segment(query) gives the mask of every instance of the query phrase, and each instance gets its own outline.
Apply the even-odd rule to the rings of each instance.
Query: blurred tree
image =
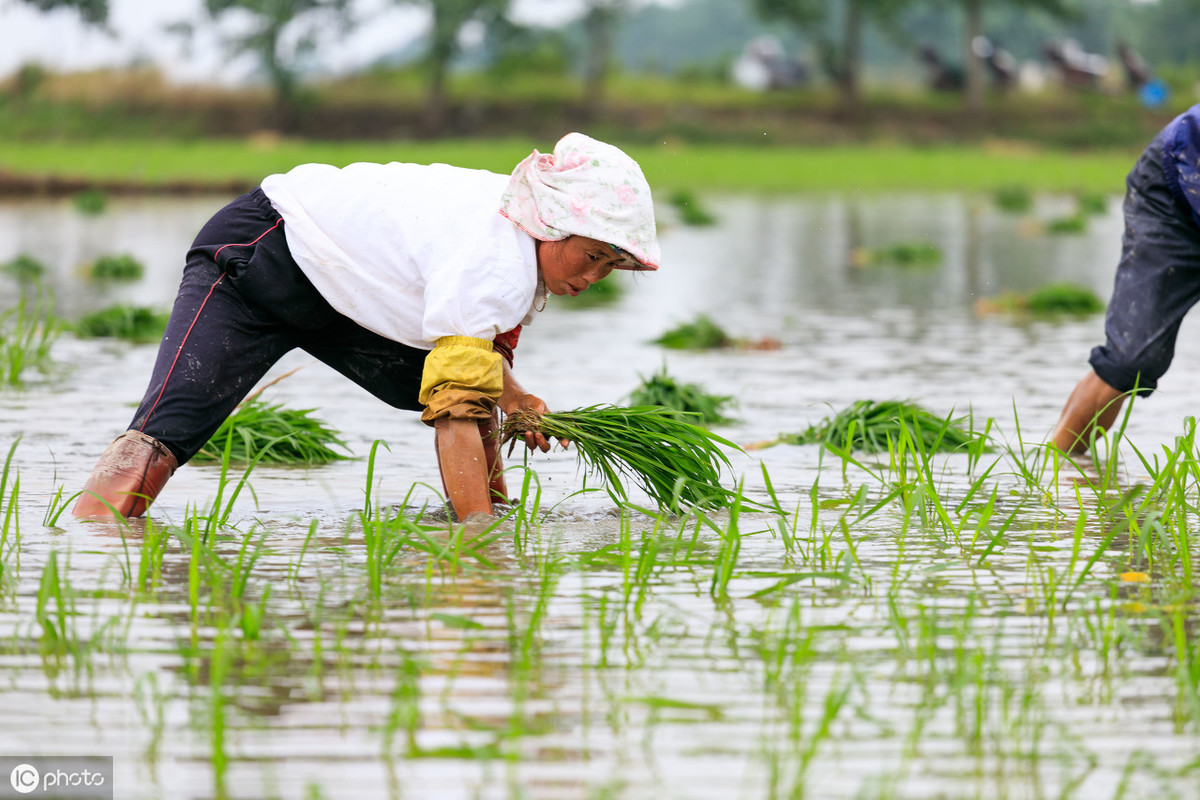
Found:
[[[248,23],[243,32],[231,35],[225,44],[236,55],[249,54],[257,58],[266,71],[275,94],[279,126],[286,127],[294,122],[299,109],[297,63],[317,49],[322,34],[327,33],[330,18],[345,32],[351,25],[347,10],[351,0],[205,0],[205,10],[215,23],[227,16],[239,16]]]
[[[49,11],[61,8],[75,9],[86,23],[97,25],[104,25],[108,20],[109,5],[108,0],[22,0],[27,4],[35,7],[42,11]]]
[[[764,20],[776,20],[789,23],[813,41],[821,67],[837,84],[844,104],[849,108],[856,108],[861,98],[861,79],[863,63],[863,36],[866,23],[871,20],[888,27],[892,26],[901,11],[917,0],[754,0],[756,10]],[[840,23],[840,34],[832,32]]]
[[[587,43],[587,55],[584,72],[584,105],[586,116],[594,119],[602,116],[605,102],[606,83],[611,71],[613,42],[620,20],[629,10],[629,0],[589,0],[583,18],[583,22]]]
[[[448,109],[446,85],[450,64],[461,49],[460,37],[467,23],[478,22],[490,27],[503,18],[507,12],[510,0],[395,0],[402,5],[420,5],[428,7],[433,17],[426,57],[429,82],[425,113],[424,126],[427,135],[437,135],[445,129]]]

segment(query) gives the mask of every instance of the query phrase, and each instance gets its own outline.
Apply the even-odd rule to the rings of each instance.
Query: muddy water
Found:
[[[638,797],[1105,797],[1128,775],[1134,796],[1192,793],[1198,781],[1189,770],[1200,741],[1179,711],[1168,637],[1156,617],[1114,616],[1113,575],[1129,565],[1105,559],[1068,616],[1045,611],[1045,565],[1060,566],[1072,522],[1030,510],[982,566],[956,543],[883,512],[789,551],[763,514],[746,514],[733,579],[718,592],[712,579],[724,539],[710,528],[619,516],[604,493],[575,494],[584,482],[571,453],[531,457],[550,516],[532,533],[502,536],[457,576],[430,567],[418,549],[405,550],[387,570],[381,599],[365,600],[366,554],[354,511],[363,506],[369,450],[380,439],[374,499],[416,505],[436,498],[430,431],[412,414],[393,411],[301,353],[292,353],[268,378],[300,369],[267,390],[266,399],[309,409],[339,429],[357,459],[318,469],[259,468],[215,549],[233,565],[244,542],[268,533],[245,590],[257,602],[271,586],[261,641],[192,621],[186,551],[169,547],[155,591],[134,597],[121,568],[137,570],[143,528],[135,524],[127,552],[116,526],[62,519],[57,530],[40,524],[52,493],[77,489],[105,444],[124,427],[148,375],[155,347],[64,338],[53,349],[62,372],[0,394],[0,445],[18,445],[20,552],[8,551],[0,616],[0,753],[115,755],[119,797]],[[516,369],[528,388],[560,409],[622,400],[664,363],[673,376],[737,398],[740,421],[719,432],[744,444],[799,430],[855,400],[908,398],[939,411],[994,418],[999,438],[1017,448],[1042,442],[1102,332],[1101,318],[1030,320],[976,313],[977,300],[1059,279],[1083,283],[1107,299],[1121,233],[1118,198],[1079,235],[1047,236],[1037,223],[1070,212],[1071,198],[1046,196],[1029,215],[1005,215],[983,198],[957,195],[705,197],[719,225],[688,229],[663,208],[664,269],[655,275],[619,276],[626,290],[616,305],[582,311],[558,297],[522,338]],[[48,264],[58,313],[69,320],[119,301],[167,308],[190,236],[225,199],[114,202],[100,218],[82,218],[67,202],[0,207],[0,261],[27,251]],[[801,531],[838,529],[839,498],[854,490],[815,448],[778,447],[733,457],[752,497],[764,498],[760,463]],[[1179,434],[1200,384],[1198,326],[1190,320],[1181,333],[1176,363],[1155,397],[1137,407],[1126,435],[1149,452]],[[74,592],[74,639],[93,644],[86,654],[48,655],[36,597],[52,551]],[[703,312],[738,337],[779,339],[778,351],[664,352],[648,340]],[[187,466],[170,483],[151,514],[159,525],[179,525],[220,491],[219,469]],[[99,288],[80,279],[81,264],[113,253],[130,253],[148,265],[147,277],[134,285]],[[930,242],[944,257],[933,267],[856,266],[856,252],[901,242]],[[950,459],[939,481],[946,499],[962,498],[972,481],[962,460]],[[617,555],[628,540],[633,559],[666,541],[638,580]],[[753,596],[798,572],[811,576],[776,592]],[[1122,649],[1096,645],[1108,629],[1121,633]]]

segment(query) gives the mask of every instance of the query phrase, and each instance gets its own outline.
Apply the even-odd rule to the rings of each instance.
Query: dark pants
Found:
[[[1185,315],[1200,298],[1200,228],[1189,205],[1170,191],[1163,177],[1163,143],[1160,135],[1147,147],[1128,176],[1123,210],[1125,222],[1122,252],[1106,317],[1106,343],[1093,349],[1089,360],[1097,375],[1116,390],[1127,392],[1137,388],[1139,394],[1150,395],[1172,361],[1178,330]]]
[[[287,248],[282,221],[261,190],[255,190],[224,207],[201,229],[189,251],[179,291],[157,357],[150,384],[128,428],[139,430],[166,445],[182,465],[195,455],[239,403],[277,361],[294,348],[303,349],[395,408],[421,410],[417,399],[426,351],[409,347],[370,332],[331,308],[297,267]]]

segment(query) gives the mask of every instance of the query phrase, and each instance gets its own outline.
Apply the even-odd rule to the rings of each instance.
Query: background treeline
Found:
[[[251,79],[236,88],[171,84],[150,64],[64,76],[31,62],[5,78],[0,96],[0,135],[16,138],[138,136],[206,137],[293,136],[328,139],[463,136],[554,135],[571,126],[632,138],[815,144],[851,139],[917,142],[972,141],[984,136],[1075,146],[1126,146],[1142,142],[1170,116],[1195,102],[1200,66],[1194,48],[1200,37],[1200,0],[684,0],[670,4],[624,0],[582,0],[577,16],[551,28],[514,19],[511,0],[394,0],[396,4],[423,7],[428,26],[416,41],[397,32],[396,49],[354,74],[333,74],[322,68],[321,54],[360,26],[378,24],[352,0],[206,0],[201,17],[176,21],[162,35],[185,41],[202,28],[217,34],[229,58],[246,64]],[[754,48],[767,49],[777,81],[753,89],[733,80]],[[92,25],[106,25],[107,0],[21,0],[48,12],[70,6]],[[1084,81],[1050,56],[1055,51],[1077,58]],[[996,53],[1008,59],[1008,78],[996,70]],[[1145,84],[1152,79],[1157,93],[1148,98]]]

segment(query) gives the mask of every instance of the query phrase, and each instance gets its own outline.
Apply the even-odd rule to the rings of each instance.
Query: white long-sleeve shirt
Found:
[[[355,163],[342,168],[310,163],[266,178],[261,187],[285,222],[285,235],[294,260],[330,305],[362,326],[389,339],[420,349],[432,349],[438,337],[466,336],[488,340],[532,319],[539,290],[535,240],[498,212],[508,176],[439,164]]]

